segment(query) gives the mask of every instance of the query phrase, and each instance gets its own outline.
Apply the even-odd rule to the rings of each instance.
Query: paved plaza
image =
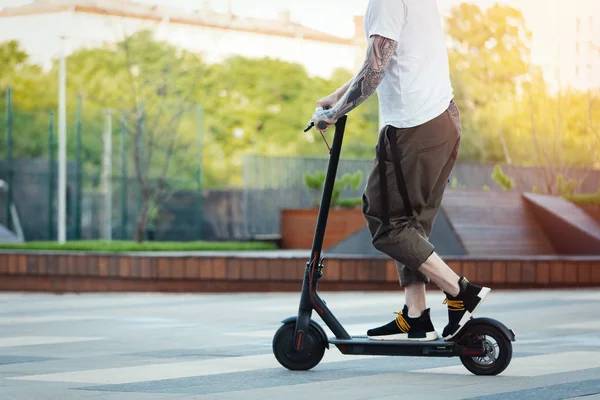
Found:
[[[271,340],[282,319],[296,313],[299,293],[231,294],[87,294],[82,295],[0,294],[0,400],[89,399],[95,400],[220,399],[450,399],[600,399],[600,292],[596,290],[572,290],[568,291],[493,291],[478,313],[499,319],[516,332],[513,362],[502,375],[494,377],[474,377],[462,365],[459,359],[355,356],[344,356],[334,347],[327,351],[321,364],[309,372],[290,372],[279,365],[272,354]],[[351,334],[365,334],[366,329],[390,321],[401,308],[403,297],[398,293],[321,293],[324,299]],[[446,313],[441,292],[430,292],[429,299],[436,328],[440,331],[445,324]]]

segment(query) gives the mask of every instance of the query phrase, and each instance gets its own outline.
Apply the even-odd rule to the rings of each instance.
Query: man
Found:
[[[430,309],[426,308],[425,284],[432,281],[446,293],[449,322],[441,334],[445,340],[453,338],[469,319],[491,289],[472,285],[465,277],[460,277],[440,259],[427,239],[440,206],[443,194],[458,153],[461,129],[459,113],[453,101],[453,91],[449,76],[449,65],[441,17],[435,0],[369,0],[364,23],[368,44],[365,62],[355,77],[334,93],[317,102],[318,107],[312,119],[316,127],[319,121],[326,121],[329,126],[365,101],[377,90],[385,127],[381,130],[376,148],[376,158],[363,195],[363,213],[375,247],[395,260],[401,287],[405,288],[405,306],[389,324],[367,331],[368,338],[382,340],[435,340],[439,337],[430,320]]]

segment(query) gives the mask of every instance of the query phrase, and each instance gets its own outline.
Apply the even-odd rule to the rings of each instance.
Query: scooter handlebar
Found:
[[[319,121],[319,123],[317,125],[318,128],[322,130],[324,130],[327,128],[328,124],[324,121]],[[311,120],[308,124],[304,131],[305,132],[309,131],[310,129],[314,127],[314,122]],[[324,109],[329,109],[329,107],[324,107],[326,108],[320,107],[318,107],[317,110]]]
[[[327,124],[325,121],[319,121],[317,127],[322,130],[326,129],[328,125]],[[314,122],[312,121],[310,121],[304,131],[305,132],[307,132],[314,127]]]

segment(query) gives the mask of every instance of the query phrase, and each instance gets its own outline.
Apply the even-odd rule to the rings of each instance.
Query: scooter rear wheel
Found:
[[[475,325],[467,331],[460,343],[465,345],[478,347],[482,345],[486,355],[482,357],[477,357],[461,356],[460,358],[463,365],[471,372],[476,375],[497,375],[504,371],[508,366],[512,358],[512,343],[504,334],[494,327],[487,325]]]
[[[317,329],[310,325],[302,341],[302,349],[297,351],[294,347],[295,322],[289,322],[282,325],[274,335],[272,347],[275,357],[282,366],[290,370],[309,370],[318,365],[324,355],[326,344]]]

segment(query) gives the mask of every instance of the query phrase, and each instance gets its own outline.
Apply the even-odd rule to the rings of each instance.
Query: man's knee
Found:
[[[420,267],[429,257],[433,253],[434,249],[433,245],[414,228],[405,225],[401,227],[393,228],[386,232],[378,235],[373,236],[372,244],[378,250],[414,271],[417,271]]]

